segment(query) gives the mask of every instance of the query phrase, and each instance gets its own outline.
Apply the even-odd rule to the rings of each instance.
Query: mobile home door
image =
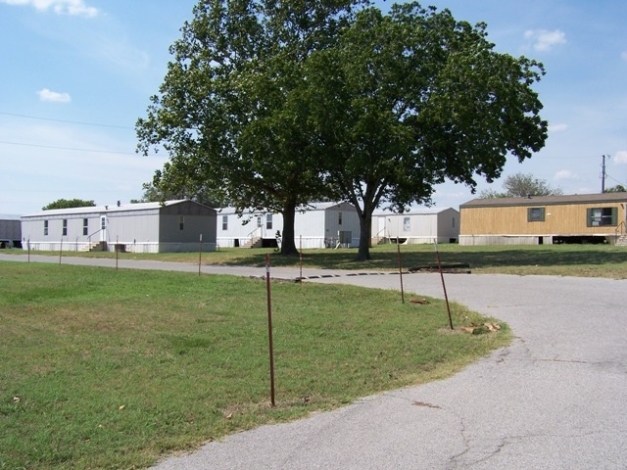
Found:
[[[107,240],[107,217],[103,215],[100,219],[100,228],[101,226],[100,235],[100,241],[102,242],[106,242]]]

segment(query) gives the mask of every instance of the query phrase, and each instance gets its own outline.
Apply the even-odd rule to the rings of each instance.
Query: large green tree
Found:
[[[140,143],[138,149],[146,155],[151,148],[163,147],[170,155],[169,165],[155,181],[157,187],[169,173],[186,176],[187,185],[191,180],[209,186],[242,212],[249,207],[283,214],[282,254],[297,254],[294,236],[294,220],[297,207],[329,194],[318,165],[323,149],[311,128],[309,110],[312,104],[303,90],[307,89],[307,78],[304,73],[306,63],[313,52],[332,47],[349,18],[356,0],[200,0],[193,10],[193,19],[182,26],[182,37],[172,45],[170,50],[174,57],[157,95],[153,96],[145,119],[139,119],[136,128]]]
[[[499,176],[509,153],[521,161],[542,148],[547,137],[547,123],[540,118],[541,103],[531,87],[545,73],[541,64],[523,57],[517,58],[494,51],[494,45],[488,41],[485,24],[472,25],[455,19],[448,10],[438,11],[433,7],[424,9],[417,3],[394,5],[386,15],[376,8],[364,8],[342,33],[338,44],[313,55],[307,64],[309,94],[307,98],[319,140],[324,142],[328,182],[341,196],[356,207],[361,223],[358,259],[369,259],[371,217],[374,209],[383,204],[401,212],[411,203],[430,203],[434,185],[449,179],[475,187],[477,175],[492,180]]]

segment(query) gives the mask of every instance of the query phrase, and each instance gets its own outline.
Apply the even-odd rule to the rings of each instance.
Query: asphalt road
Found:
[[[534,276],[480,275],[445,275],[448,297],[482,313],[507,321],[517,337],[511,345],[479,361],[449,379],[368,397],[336,411],[316,414],[293,423],[262,427],[207,444],[192,454],[169,458],[159,463],[154,470],[257,470],[277,470],[488,469],[627,469],[627,280]],[[332,278],[327,271],[305,270],[303,277],[319,276],[306,282],[343,282],[367,287],[398,289],[398,274],[349,276],[347,272],[334,272]],[[442,284],[438,274],[412,274],[403,277],[405,291],[442,298]],[[119,267],[197,271],[197,266],[171,263],[123,261]],[[265,269],[203,266],[201,271],[249,276],[264,275]],[[111,266],[113,261],[64,258],[62,262]],[[297,269],[272,269],[272,277],[294,278],[300,275]],[[58,262],[58,258],[34,257],[33,261]],[[0,259],[17,260],[13,255],[0,255]]]

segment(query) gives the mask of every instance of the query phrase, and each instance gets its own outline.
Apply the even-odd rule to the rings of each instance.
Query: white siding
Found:
[[[352,238],[350,246],[357,246],[359,237],[359,219],[353,206],[346,203],[341,204],[324,203],[320,204],[313,204],[305,211],[297,211],[295,215],[295,243],[297,248],[310,249],[333,247],[337,244],[339,230],[351,232]],[[261,212],[246,213],[243,217],[239,218],[233,208],[224,208],[217,213],[217,243],[219,247],[242,247],[253,238],[275,239],[277,231],[283,233],[283,218],[281,214],[272,214],[272,229],[267,229],[267,213]],[[226,215],[227,219],[227,229],[223,229],[223,219]],[[261,227],[257,228],[257,217],[261,217]],[[339,213],[342,213],[342,226],[339,225]],[[243,221],[251,219],[245,226]]]
[[[459,212],[454,209],[450,208],[438,211],[422,212],[410,212],[402,214],[390,213],[374,214],[371,230],[372,237],[377,241],[383,238],[405,239],[408,244],[419,243],[432,243],[436,238],[439,243],[444,243],[459,239]]]
[[[195,251],[199,248],[198,233],[206,232],[203,245],[205,250],[215,249],[215,216],[213,210],[189,201],[169,201],[164,204],[152,203],[105,206],[46,211],[22,217],[23,248],[29,248],[35,250],[48,250],[87,251],[102,241],[106,242],[106,248],[110,251],[114,250],[116,244],[123,245],[122,250],[136,252],[185,251]],[[187,230],[177,231],[180,215],[188,220]],[[164,226],[172,229],[161,232],[160,222],[162,218],[177,227]],[[101,229],[101,217],[106,217],[105,229]],[[49,233],[44,234],[44,225],[47,220]],[[84,219],[88,220],[86,236],[84,232]],[[64,235],[64,220],[67,228]],[[170,214],[163,214],[167,209]]]
[[[283,232],[283,218],[281,214],[272,213],[272,229],[267,228],[267,212],[258,212],[246,213],[239,217],[235,212],[233,208],[225,208],[217,212],[216,237],[217,246],[222,248],[238,246],[242,247],[249,241],[254,238],[274,239],[277,231]],[[223,228],[224,217],[226,217],[227,225],[226,229]]]

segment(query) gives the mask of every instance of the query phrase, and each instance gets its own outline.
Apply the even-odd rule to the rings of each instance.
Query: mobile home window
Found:
[[[62,234],[63,236],[67,236],[67,230],[68,226],[67,223],[67,219],[63,219],[62,222]]]
[[[262,220],[261,216],[257,216],[257,228],[263,227],[262,226]]]
[[[48,236],[48,230],[49,226],[48,224],[48,220],[44,220],[44,236]]]
[[[338,212],[338,225],[342,226],[342,212],[340,212],[342,211]]]
[[[410,217],[404,217],[403,220],[403,231],[408,232],[410,231],[411,225]]]
[[[271,230],[273,226],[272,218],[272,214],[267,214],[266,217],[266,229]]]
[[[86,236],[88,235],[88,220],[89,219],[85,218],[83,220],[83,235]]]
[[[184,230],[184,216],[180,215],[182,216],[179,216],[179,230]]]
[[[587,209],[587,227],[606,226],[617,226],[617,207],[608,207],[606,208],[591,208]]]
[[[545,221],[545,208],[528,208],[528,222]]]
[[[224,231],[228,230],[228,217],[227,215],[223,215],[222,218],[222,230]]]

